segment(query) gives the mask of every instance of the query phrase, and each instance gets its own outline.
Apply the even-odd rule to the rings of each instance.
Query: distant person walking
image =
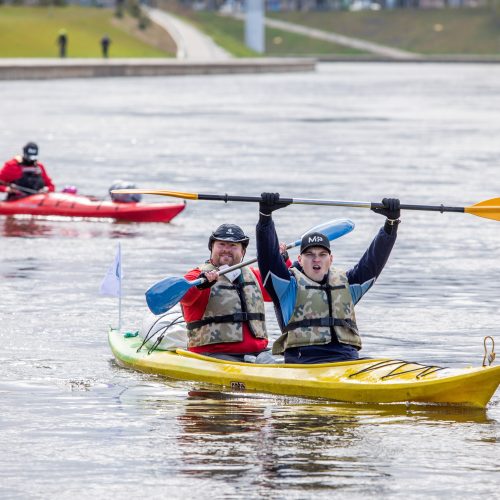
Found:
[[[59,57],[61,58],[65,58],[66,56],[68,39],[66,30],[62,28],[59,32],[57,39],[57,43],[59,47]]]
[[[111,45],[111,40],[108,35],[104,35],[101,39],[102,56],[105,58],[108,58],[108,54],[110,43]]]

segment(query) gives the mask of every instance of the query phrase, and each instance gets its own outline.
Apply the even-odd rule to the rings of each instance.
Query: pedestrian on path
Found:
[[[111,40],[107,34],[101,38],[101,42],[102,56],[104,58],[108,58],[108,54],[110,43],[111,45]]]
[[[57,43],[59,47],[59,56],[60,58],[64,58],[66,57],[68,38],[67,33],[65,29],[61,29],[59,32],[57,39]]]

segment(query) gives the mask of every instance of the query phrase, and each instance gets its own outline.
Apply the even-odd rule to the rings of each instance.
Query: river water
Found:
[[[257,216],[255,204],[193,202],[170,224],[124,224],[106,222],[0,219],[0,397],[0,497],[12,499],[41,498],[317,498],[378,496],[416,498],[500,498],[500,391],[494,396],[485,411],[401,405],[356,405],[268,395],[219,392],[198,384],[168,380],[123,369],[115,365],[107,343],[107,326],[117,324],[117,300],[98,295],[99,285],[113,259],[117,242],[121,242],[124,268],[123,326],[136,330],[146,312],[143,290],[165,275],[178,275],[207,258],[207,236],[220,222],[237,221],[252,237]],[[18,153],[28,139],[39,143],[41,157],[58,187],[77,185],[80,192],[104,196],[114,179],[128,179],[143,187],[199,192],[259,195],[263,191],[279,191],[283,196],[372,201],[395,195],[407,203],[465,206],[499,195],[500,67],[485,65],[345,64],[322,65],[311,74],[0,82],[0,155],[6,159]],[[499,273],[500,235],[498,222],[462,214],[403,212],[398,239],[389,262],[375,286],[356,308],[366,356],[385,356],[457,367],[482,363],[484,335],[499,335]],[[333,246],[336,264],[346,269],[355,264],[383,222],[383,217],[362,209],[294,206],[278,211],[275,218],[282,241],[292,241],[311,226],[335,217],[351,217],[357,228]],[[278,334],[273,312],[269,307],[271,336]],[[247,255],[255,255],[254,240]]]

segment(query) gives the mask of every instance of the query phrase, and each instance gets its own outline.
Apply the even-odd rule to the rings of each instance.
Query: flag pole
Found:
[[[108,270],[100,286],[100,292],[102,295],[106,295],[114,297],[118,297],[118,331],[121,332],[122,320],[122,278],[121,247],[121,243],[118,242],[114,261]]]
[[[121,253],[121,244],[122,243],[118,242],[119,262],[119,297],[118,318],[118,332],[121,333],[122,313],[122,274]]]

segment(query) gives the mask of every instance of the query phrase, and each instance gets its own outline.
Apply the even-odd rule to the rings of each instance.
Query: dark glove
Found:
[[[382,208],[375,208],[371,210],[377,213],[385,216],[391,220],[395,220],[400,218],[400,200],[391,198],[384,198],[381,203],[385,206]]]
[[[204,278],[205,280],[200,285],[196,285],[196,289],[197,288],[200,290],[202,290],[210,288],[216,283],[216,280],[212,281],[208,281],[208,279],[206,279],[206,275],[203,271],[198,277],[199,278]]]
[[[273,211],[283,208],[289,205],[291,203],[285,203],[280,201],[280,197],[279,193],[265,193],[267,192],[261,194],[262,201],[259,204],[259,210],[260,214],[266,216],[270,216]]]
[[[281,255],[286,265],[287,260],[288,262],[289,256],[288,251],[285,250]]]
[[[5,192],[15,194],[13,195],[17,195],[22,194],[22,192],[13,187],[8,185]]]

